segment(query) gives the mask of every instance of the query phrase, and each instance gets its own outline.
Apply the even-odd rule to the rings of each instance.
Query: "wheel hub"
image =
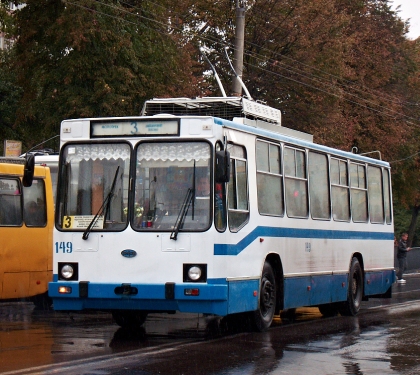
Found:
[[[264,279],[263,282],[261,290],[262,290],[261,301],[261,306],[265,309],[263,310],[268,310],[273,307],[274,301],[274,291],[273,284],[268,279]]]

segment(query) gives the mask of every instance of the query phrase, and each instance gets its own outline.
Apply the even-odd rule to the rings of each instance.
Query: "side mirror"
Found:
[[[215,177],[215,181],[216,183],[220,183],[229,182],[230,176],[230,154],[229,152],[225,150],[226,151],[216,151],[216,156]]]
[[[22,181],[23,186],[25,187],[29,187],[32,185],[34,174],[35,162],[35,158],[33,154],[26,154],[25,158],[24,173]]]

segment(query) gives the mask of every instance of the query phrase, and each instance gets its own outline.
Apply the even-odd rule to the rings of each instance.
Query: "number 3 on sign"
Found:
[[[66,229],[71,229],[72,227],[72,217],[70,216],[64,216],[63,221],[63,227]]]
[[[55,252],[58,253],[60,252],[65,253],[72,253],[72,242],[56,242],[55,245]]]

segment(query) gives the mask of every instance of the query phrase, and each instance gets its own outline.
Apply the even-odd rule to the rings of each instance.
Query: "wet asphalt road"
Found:
[[[413,274],[406,277],[407,285],[394,285],[392,300],[373,299],[364,303],[361,311],[357,317],[344,317],[322,318],[316,308],[298,309],[294,318],[290,320],[277,318],[268,332],[262,333],[247,332],[240,328],[198,315],[178,314],[174,315],[151,314],[142,329],[137,332],[127,332],[119,328],[108,313],[66,313],[36,310],[31,303],[0,303],[0,374],[89,374],[184,375],[289,374],[420,374],[420,330],[418,322],[420,317],[420,274]]]

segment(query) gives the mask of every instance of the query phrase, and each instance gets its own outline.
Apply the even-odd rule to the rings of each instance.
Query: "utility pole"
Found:
[[[234,52],[233,65],[235,72],[242,80],[243,64],[244,43],[245,21],[245,0],[236,0],[236,18],[235,39]],[[232,96],[242,96],[242,87],[240,82],[233,73],[232,86]]]

